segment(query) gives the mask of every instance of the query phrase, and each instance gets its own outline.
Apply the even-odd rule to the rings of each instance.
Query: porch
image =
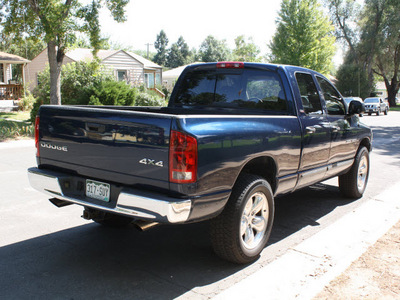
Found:
[[[24,93],[23,92],[23,85],[21,84],[1,84],[0,82],[0,100],[16,100],[23,97]]]
[[[16,55],[3,52],[0,52],[0,101],[5,100],[16,100],[24,96],[24,85],[25,81],[24,66],[31,61]],[[13,65],[15,66],[13,72]]]

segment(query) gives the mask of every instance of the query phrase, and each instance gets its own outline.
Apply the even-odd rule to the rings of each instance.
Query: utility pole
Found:
[[[147,59],[149,59],[149,46],[154,45],[152,44],[149,43],[145,44],[147,47]]]

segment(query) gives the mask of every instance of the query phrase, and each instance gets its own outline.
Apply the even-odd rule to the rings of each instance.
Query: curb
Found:
[[[285,254],[265,267],[214,297],[215,300],[236,299],[310,299],[316,296],[331,281],[342,273],[372,245],[400,220],[400,202],[398,198],[400,191],[400,184],[397,184],[362,205],[354,211],[347,214],[333,224],[291,249]]]

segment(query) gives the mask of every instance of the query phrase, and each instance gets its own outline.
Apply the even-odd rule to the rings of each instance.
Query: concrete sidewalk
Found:
[[[333,280],[340,275],[370,247],[400,220],[400,184],[397,184],[364,204],[356,210],[344,216],[336,222],[320,232],[291,249],[284,255],[250,276],[219,294],[213,299],[311,299],[319,293]],[[353,299],[352,295],[346,295],[345,299]]]
[[[20,148],[31,147],[35,147],[34,139],[28,138],[27,139],[15,140],[8,141],[4,142],[0,142],[0,149],[5,149]]]

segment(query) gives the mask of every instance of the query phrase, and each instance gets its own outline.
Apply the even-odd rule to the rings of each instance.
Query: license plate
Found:
[[[86,196],[92,198],[103,201],[108,202],[110,201],[110,185],[106,183],[96,181],[92,180],[86,180]]]

